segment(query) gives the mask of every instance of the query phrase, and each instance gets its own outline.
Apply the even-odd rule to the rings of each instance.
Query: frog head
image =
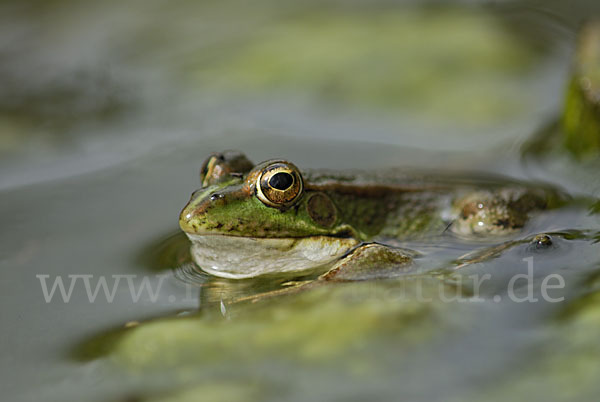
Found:
[[[305,182],[302,173],[293,163],[280,159],[269,160],[253,166],[243,154],[233,151],[211,155],[204,164],[201,173],[202,188],[193,193],[191,199],[181,212],[179,222],[181,228],[193,242],[192,253],[196,262],[204,269],[221,276],[236,277],[256,276],[259,269],[261,273],[303,270],[332,260],[346,252],[359,242],[352,235],[352,229],[342,222],[337,206],[325,193],[311,189],[310,184]]]

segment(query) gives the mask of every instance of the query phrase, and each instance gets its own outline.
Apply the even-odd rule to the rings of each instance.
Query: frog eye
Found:
[[[300,196],[303,190],[303,183],[301,175],[297,168],[293,165],[285,162],[275,162],[265,167],[258,178],[256,188],[258,198],[267,206],[278,207],[287,207],[293,204]]]

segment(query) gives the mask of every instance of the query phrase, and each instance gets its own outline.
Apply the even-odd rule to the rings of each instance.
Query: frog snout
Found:
[[[219,193],[212,193],[212,192],[191,200],[180,213],[179,222],[180,227],[184,232],[193,234],[199,232],[205,223],[207,211],[223,198]]]
[[[187,233],[195,233],[197,229],[196,217],[193,208],[190,208],[189,203],[181,212],[179,218],[179,225],[182,230]]]
[[[206,212],[208,205],[205,204],[210,204],[210,200],[205,200],[199,203],[193,202],[195,203],[190,202],[180,213],[179,222],[180,227],[184,232],[189,233],[197,233],[201,228],[201,226],[205,219]]]

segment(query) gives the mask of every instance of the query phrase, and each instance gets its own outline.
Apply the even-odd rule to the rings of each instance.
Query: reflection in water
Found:
[[[505,322],[498,322],[498,308],[504,309],[512,323],[530,331],[540,324],[547,328],[546,314],[552,316],[564,310],[564,303],[537,305],[505,301],[510,273],[525,273],[522,257],[530,254],[532,243],[523,241],[502,250],[494,258],[482,260],[465,271],[460,270],[445,276],[415,275],[391,280],[350,283],[324,283],[293,292],[235,302],[236,297],[260,291],[260,282],[252,280],[236,281],[206,277],[202,274],[187,274],[205,280],[202,300],[209,301],[196,314],[152,320],[87,343],[82,349],[95,348],[116,363],[120,371],[169,376],[173,395],[184,393],[199,396],[211,387],[184,378],[213,378],[207,384],[226,382],[234,389],[244,389],[243,395],[262,394],[286,384],[292,395],[326,392],[333,379],[344,385],[344,393],[356,392],[367,381],[381,381],[379,392],[391,396],[389,382],[395,381],[400,371],[407,382],[406,391],[414,392],[442,372],[449,384],[460,387],[465,378],[478,377],[480,369],[499,370],[491,361],[502,362],[506,342],[514,342],[515,329]],[[510,381],[518,390],[531,392],[536,377],[549,384],[547,390],[538,390],[538,396],[556,388],[544,375],[561,382],[573,377],[570,370],[561,369],[563,364],[582,363],[597,376],[594,354],[583,353],[595,344],[596,297],[590,294],[575,308],[570,306],[569,320],[560,322],[543,344],[545,348],[555,348],[558,341],[560,353],[548,353],[537,369],[525,369],[518,381],[500,375],[495,382]],[[577,289],[576,276],[587,269],[584,261],[597,256],[596,234],[574,233],[551,233],[554,249],[548,254],[540,250],[535,253],[534,296],[540,298],[539,280],[549,273],[564,272],[568,288],[558,292],[563,296]],[[474,294],[473,289],[460,280],[475,273],[491,273],[493,278]],[[578,371],[577,386],[586,386],[581,392],[587,394],[596,389],[589,372]],[[246,389],[245,385],[257,368],[281,367],[283,372],[263,372],[254,388]],[[469,354],[482,339],[487,337],[485,354],[469,357],[469,366],[463,366],[462,354]],[[435,359],[438,367],[430,369],[428,377],[412,369],[423,359]],[[508,388],[491,385],[487,391],[501,399],[513,395]],[[306,369],[312,372],[309,384],[288,379],[301,378]],[[580,262],[570,266],[571,273],[560,270],[575,255]],[[140,392],[140,397],[145,398],[164,388]],[[516,293],[522,298],[527,287],[519,286]],[[557,395],[566,395],[575,385],[571,386]],[[434,399],[438,393],[432,388],[429,394]],[[502,296],[503,302],[496,302],[496,296]],[[537,318],[526,311],[537,311]],[[570,331],[577,328],[579,336]],[[537,359],[529,356],[534,365]],[[187,374],[177,378],[176,373]]]
[[[162,236],[151,243],[140,251],[137,259],[143,266],[152,271],[159,272],[184,266],[191,261],[189,250],[189,241],[183,232],[177,231],[178,232]]]
[[[533,364],[516,380],[509,374],[501,376],[496,381],[510,381],[515,391],[492,385],[485,391],[499,400],[535,390],[538,395],[570,395],[575,387],[582,394],[591,394],[597,390],[591,377],[598,374],[594,349],[597,305],[595,291],[570,304],[511,302],[509,286],[512,276],[527,273],[524,258],[533,257],[532,284],[517,284],[515,298],[524,299],[532,285],[532,297],[543,300],[540,284],[548,274],[561,273],[566,279],[566,287],[553,294],[554,299],[577,291],[581,272],[595,272],[584,287],[594,289],[598,271],[591,271],[587,261],[599,263],[597,249],[598,231],[571,230],[527,237],[501,244],[462,261],[463,269],[443,272],[421,273],[388,280],[335,283],[304,278],[305,282],[290,284],[289,278],[262,278],[231,280],[208,276],[189,264],[176,268],[176,277],[201,288],[198,312],[190,315],[157,319],[97,338],[81,346],[82,350],[96,349],[85,359],[107,356],[126,372],[141,372],[148,376],[166,373],[186,373],[194,378],[214,378],[200,385],[193,381],[171,378],[172,392],[157,388],[166,395],[198,396],[223,391],[218,385],[225,381],[232,390],[240,390],[239,398],[257,398],[285,383],[292,395],[326,392],[333,379],[344,385],[344,392],[357,392],[352,379],[361,378],[360,387],[367,381],[383,381],[380,393],[386,395],[398,372],[403,372],[408,385],[404,389],[413,392],[427,384],[429,377],[443,374],[449,383],[459,387],[466,378],[481,375],[482,364],[489,370],[498,370],[488,359],[501,363],[505,342],[515,342],[509,322],[531,331],[541,326],[551,330],[538,347],[562,349],[558,354],[550,353],[540,361],[526,352]],[[248,376],[257,367],[285,367],[281,375],[270,373],[247,389]],[[486,349],[479,358],[471,357],[467,367],[459,356],[470,353],[482,337],[494,337],[495,345],[485,341]],[[429,371],[429,376],[408,373],[423,359],[436,359],[438,367]],[[312,370],[310,385],[282,379],[301,375],[306,370]],[[565,364],[584,364],[586,372],[576,370],[577,376],[561,368]],[[567,389],[557,390],[552,381],[577,381]],[[506,322],[496,322],[499,306],[511,318]],[[442,260],[461,250],[450,247],[451,252],[432,254]],[[483,285],[470,277],[477,275],[492,275]],[[548,385],[542,391],[532,385],[541,380]],[[154,391],[139,392],[140,398],[147,399]],[[558,323],[544,318],[565,315]],[[439,397],[436,390],[430,390],[431,398]],[[574,328],[582,335],[573,337]],[[572,212],[563,218],[573,220]]]

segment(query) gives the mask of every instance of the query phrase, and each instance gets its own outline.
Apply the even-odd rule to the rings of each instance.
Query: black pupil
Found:
[[[286,190],[292,185],[294,180],[291,174],[282,172],[279,172],[272,176],[269,181],[269,185],[273,188],[279,190]]]

